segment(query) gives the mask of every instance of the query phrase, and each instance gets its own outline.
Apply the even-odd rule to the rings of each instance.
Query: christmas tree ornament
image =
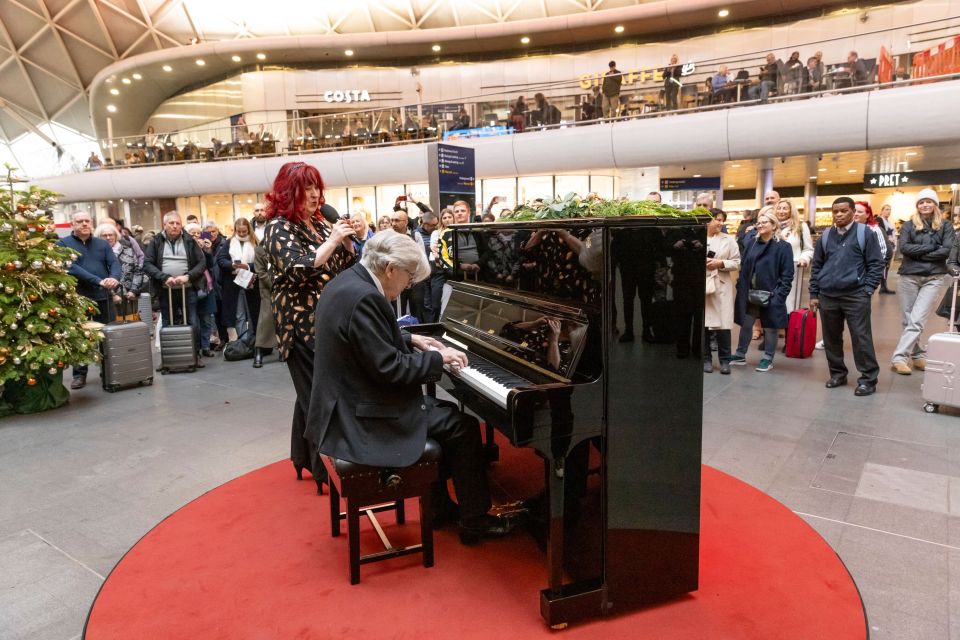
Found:
[[[67,285],[64,283],[60,283],[58,286],[58,288],[62,291],[66,291],[67,289]]]
[[[39,270],[43,268],[43,264],[40,260],[35,260],[31,262],[31,268],[35,270]]]
[[[13,261],[14,269],[18,269],[17,270],[21,269],[23,265],[22,262],[18,261]]]
[[[40,364],[36,362],[32,362],[30,365],[30,369],[33,370],[39,370],[40,368]]]
[[[53,360],[52,358],[47,358],[44,362],[48,365],[52,365],[54,361]]]
[[[12,359],[14,365],[20,365],[22,362],[21,358],[17,357],[14,357],[13,360]]]
[[[48,315],[46,312],[41,312],[38,314],[41,320],[42,318],[43,320],[47,319]]]
[[[37,294],[33,293],[29,293],[31,294],[28,294],[27,299],[31,302],[35,302],[38,298]]]
[[[49,315],[52,317],[57,317],[59,310],[58,308],[54,307],[49,310]]]
[[[65,366],[65,363],[61,360],[57,362],[57,367],[62,368]]]
[[[4,264],[3,269],[6,271],[12,271],[16,268],[15,267],[14,263],[12,261]]]
[[[0,233],[8,233],[12,231],[13,227],[9,223],[3,222],[5,223],[0,224]]]
[[[4,289],[5,293],[10,294],[14,293],[14,288],[11,286],[5,286]]]
[[[15,319],[20,320],[22,319],[22,314],[21,316],[20,312],[16,312],[15,315]]]
[[[17,323],[12,323],[10,324],[10,328],[12,331],[16,331],[18,328],[18,327]]]
[[[37,384],[37,380],[33,376],[29,376],[27,379],[27,383],[29,386],[33,386]]]
[[[53,367],[52,367],[48,369],[48,373],[51,375],[55,375],[57,373],[57,369]]]

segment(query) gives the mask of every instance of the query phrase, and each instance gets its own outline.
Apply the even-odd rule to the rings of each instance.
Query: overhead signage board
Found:
[[[440,143],[431,143],[428,147],[428,173],[431,205],[437,213],[443,208],[451,206],[456,200],[463,200],[469,203],[472,214],[476,201],[476,183],[475,152],[473,148]]]
[[[701,177],[697,178],[660,178],[660,191],[666,191],[697,190],[719,190],[721,185],[721,181],[720,177]]]
[[[896,188],[901,187],[953,184],[960,182],[960,169],[952,169],[948,170],[911,171],[865,174],[863,184],[864,189]]]

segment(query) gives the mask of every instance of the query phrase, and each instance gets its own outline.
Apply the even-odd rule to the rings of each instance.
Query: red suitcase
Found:
[[[785,356],[791,358],[807,358],[811,356],[814,350],[817,338],[817,323],[816,314],[807,309],[803,308],[790,313],[786,333]]]
[[[805,308],[800,308],[789,314],[784,349],[786,357],[803,359],[811,356],[815,348],[817,332],[817,323],[816,314]],[[799,307],[804,282],[803,275],[803,267],[800,265],[798,282],[796,286],[796,302]]]

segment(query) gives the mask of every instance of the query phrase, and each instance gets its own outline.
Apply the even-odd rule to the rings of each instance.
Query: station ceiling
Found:
[[[423,54],[432,41],[442,42],[444,51],[464,53],[521,49],[520,33],[537,34],[537,44],[553,46],[576,41],[614,40],[613,26],[624,23],[623,37],[696,28],[718,23],[718,8],[729,8],[731,21],[783,15],[838,3],[819,0],[511,0],[315,0],[274,0],[268,3],[245,0],[1,0],[0,5],[0,140],[11,141],[45,123],[56,123],[83,134],[95,135],[90,109],[90,93],[96,77],[110,66],[139,57],[193,58],[195,48],[214,43],[239,45],[306,37],[324,37],[340,49],[354,41],[375,41],[374,34],[400,34],[411,46],[379,46],[358,52],[357,59],[383,60]],[[194,67],[169,87],[170,96],[182,87],[198,84],[220,69]],[[310,51],[297,45],[299,54],[286,56],[286,61],[316,62]]]

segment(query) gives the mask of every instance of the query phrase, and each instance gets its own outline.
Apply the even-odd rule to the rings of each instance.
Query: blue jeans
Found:
[[[752,337],[752,332],[755,318],[748,313],[744,313],[739,335],[738,347],[735,355],[742,358],[746,356]],[[778,329],[774,328],[763,328],[763,340],[764,358],[773,361],[778,343]]]
[[[214,314],[203,314],[199,316],[200,326],[200,347],[203,351],[209,349],[211,336],[216,329],[215,316]]]
[[[770,90],[776,86],[776,82],[767,80],[757,85],[751,86],[748,90],[748,97],[753,100],[759,99],[762,100],[766,100],[769,96]]]

